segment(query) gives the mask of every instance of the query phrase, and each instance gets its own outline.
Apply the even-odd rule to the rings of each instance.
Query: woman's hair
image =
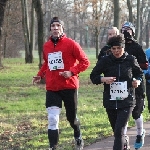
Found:
[[[120,46],[125,47],[125,42],[123,34],[119,34],[121,35],[117,35],[112,37],[108,39],[107,45],[111,46],[109,47],[116,46]]]

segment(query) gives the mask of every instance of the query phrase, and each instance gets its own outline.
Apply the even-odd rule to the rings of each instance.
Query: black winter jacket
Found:
[[[125,51],[130,55],[132,55],[136,57],[139,64],[142,70],[147,70],[148,66],[148,62],[146,56],[146,55],[142,47],[143,46],[140,46],[137,42],[133,41],[130,41],[130,43],[125,43]]]
[[[110,47],[109,45],[105,45],[101,50],[98,56],[98,61],[103,57],[111,54]]]
[[[132,40],[130,40],[128,44],[128,42],[125,43],[125,51],[130,55],[132,55],[136,57],[139,64],[142,70],[147,70],[148,66],[148,62],[146,56],[146,55],[142,47],[142,46],[139,45],[136,41]],[[145,86],[143,81],[137,89],[136,87],[135,93],[136,95],[141,97],[144,98],[145,98]],[[144,77],[143,80],[144,82]]]
[[[90,78],[93,84],[97,84],[97,85],[102,83],[101,80],[101,74],[104,74],[104,77],[116,77],[116,82],[120,82],[127,81],[128,97],[123,100],[110,100],[110,85],[105,83],[104,84],[103,101],[103,105],[105,108],[114,109],[128,107],[134,106],[135,104],[134,91],[134,87],[133,89],[132,84],[133,78],[140,79],[142,78],[143,74],[142,70],[139,65],[135,57],[127,54],[125,52],[123,56],[119,58],[115,58],[112,54],[108,56],[105,56],[97,62],[96,66],[93,69],[90,75]]]

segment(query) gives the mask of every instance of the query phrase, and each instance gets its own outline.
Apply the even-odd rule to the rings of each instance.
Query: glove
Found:
[[[132,37],[129,32],[127,32],[126,30],[123,32],[125,40],[130,39],[132,39]]]
[[[145,79],[148,80],[150,80],[150,74],[148,73],[145,74]]]

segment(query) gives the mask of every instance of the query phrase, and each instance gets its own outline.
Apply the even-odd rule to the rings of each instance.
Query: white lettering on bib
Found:
[[[48,56],[48,64],[49,68],[51,71],[54,70],[60,69],[64,69],[64,65],[62,57],[62,53],[60,50],[59,52],[49,53]]]
[[[111,84],[110,85],[110,93],[111,99],[109,100],[123,100],[128,97],[127,82],[127,81],[123,82],[114,82]]]

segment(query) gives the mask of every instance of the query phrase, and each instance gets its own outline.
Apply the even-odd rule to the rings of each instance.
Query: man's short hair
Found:
[[[109,27],[108,30],[115,30],[117,36],[118,34],[119,36],[119,29],[117,27],[111,26],[113,27]]]

